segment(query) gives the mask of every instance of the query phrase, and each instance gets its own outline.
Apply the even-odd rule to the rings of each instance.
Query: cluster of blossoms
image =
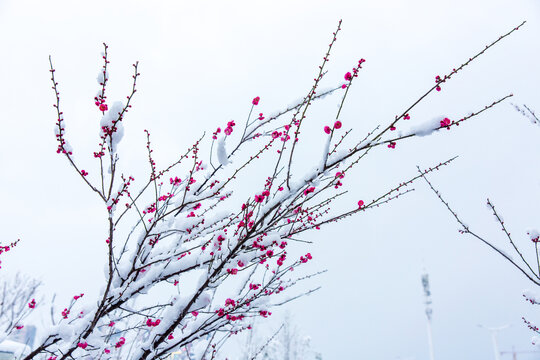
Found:
[[[135,180],[131,175],[127,179],[122,176],[121,178],[122,182],[123,182],[121,188],[114,195],[114,196],[111,194],[108,201],[107,202],[107,209],[110,213],[111,212],[115,209],[115,207],[119,202],[121,197],[125,195],[126,195],[131,198],[131,195],[129,191],[129,187],[131,184],[131,182]],[[131,206],[127,202],[126,207],[128,208]]]
[[[249,285],[249,289],[252,290],[258,290],[261,286],[261,284],[256,284],[250,283]]]
[[[344,89],[352,82],[352,81],[354,77],[358,77],[359,68],[360,69],[362,68],[362,64],[367,60],[363,59],[360,59],[358,62],[357,66],[352,69],[352,74],[351,72],[347,72],[344,76],[344,79],[350,83],[348,85],[344,84],[340,87]]]
[[[537,332],[540,330],[538,326],[534,325],[534,324],[527,320],[523,317],[522,318],[523,322],[525,323],[530,330]]]
[[[312,260],[312,255],[309,253],[308,253],[305,255],[300,257],[300,261],[301,263],[305,263],[309,260]]]
[[[170,178],[170,184],[172,184],[174,186],[179,186],[181,184],[182,180],[180,178],[176,177],[172,178]]]
[[[540,242],[540,232],[539,232],[536,230],[530,230],[526,232],[528,233],[527,234],[530,238],[530,239],[533,243],[537,243]]]
[[[326,126],[324,127],[324,131],[326,134],[330,134],[332,133],[334,129],[339,129],[343,126],[342,125],[341,121],[337,120],[338,121],[335,121],[333,128],[328,127],[330,126]]]
[[[97,78],[98,83],[102,87],[94,99],[94,104],[98,107],[101,112],[104,112],[108,110],[108,106],[106,103],[106,98],[105,91],[109,76],[108,77],[107,67],[110,62],[108,59],[108,55],[107,53],[108,49],[108,45],[104,44],[104,51],[102,55],[104,62],[102,69],[99,74]]]
[[[270,192],[268,190],[264,190],[260,195],[255,195],[254,197],[254,201],[257,203],[262,203],[264,201],[265,197],[269,197],[270,196]]]
[[[540,300],[537,296],[533,294],[529,291],[526,291],[523,295],[523,296],[525,299],[525,300],[534,305],[540,304]]]
[[[108,110],[108,106],[105,102],[101,103],[97,101],[96,102],[95,104],[99,107],[99,110],[103,112],[104,112]],[[104,101],[103,99],[102,101]]]
[[[221,128],[219,127],[215,130],[217,131],[214,131],[212,135],[212,139],[217,140],[217,136],[220,132],[221,134]]]
[[[435,81],[437,85],[436,88],[437,91],[441,91],[441,89],[440,84],[446,81],[447,77],[446,75],[444,78],[441,78],[438,74],[435,78]]]
[[[442,127],[446,127],[449,131],[450,127],[449,126],[451,125],[452,121],[448,118],[445,117],[444,119],[440,121],[440,126]]]
[[[345,176],[344,172],[338,171],[335,175],[336,180],[337,180],[334,186],[335,189],[337,189],[341,186],[343,186],[343,184],[340,179],[343,179]]]
[[[159,325],[161,321],[160,319],[156,319],[154,322],[150,317],[148,320],[147,318],[146,325],[149,327],[154,327]]]
[[[32,309],[34,309],[36,307],[36,303],[35,299],[33,299],[28,303],[28,307]]]
[[[273,139],[277,139],[279,137],[282,142],[286,142],[287,141],[291,138],[288,132],[290,128],[290,125],[285,125],[284,127],[285,131],[284,132],[280,131],[277,130],[273,131],[271,135]]]
[[[232,120],[227,123],[227,127],[225,128],[224,133],[228,136],[232,134],[233,131],[233,127],[237,124],[235,124],[234,120]]]
[[[6,252],[8,252],[14,247],[18,244],[19,240],[19,239],[9,245],[1,245],[0,243],[0,255],[1,255]],[[1,263],[2,265],[1,259],[0,261],[0,269],[2,268]]]

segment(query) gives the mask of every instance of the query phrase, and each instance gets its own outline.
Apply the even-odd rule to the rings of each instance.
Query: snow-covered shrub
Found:
[[[0,343],[7,337],[15,332],[24,328],[24,321],[36,306],[37,293],[37,289],[42,285],[40,281],[22,273],[18,273],[12,277],[1,276],[0,281]]]
[[[95,243],[106,244],[107,267],[100,296],[91,301],[77,293],[61,313],[54,313],[56,325],[50,328],[25,359],[160,359],[175,351],[189,350],[195,359],[213,359],[225,340],[236,333],[250,329],[251,319],[271,316],[273,306],[287,302],[301,295],[293,289],[298,282],[308,277],[298,278],[293,270],[314,259],[306,249],[301,256],[291,256],[288,250],[294,241],[297,248],[304,245],[296,240],[311,231],[382,205],[410,191],[410,184],[451,161],[445,161],[375,196],[373,200],[347,198],[344,188],[349,171],[364,157],[380,151],[392,151],[400,141],[452,128],[494,106],[512,95],[506,96],[475,112],[453,120],[444,118],[397,133],[395,128],[416,122],[413,111],[428,95],[440,92],[445,83],[493,45],[520,27],[514,29],[444,76],[437,76],[425,93],[392,120],[371,131],[362,139],[353,139],[345,121],[340,115],[351,86],[360,73],[365,60],[361,59],[344,76],[344,82],[324,91],[319,90],[334,43],[340,30],[338,26],[309,91],[299,102],[270,116],[250,116],[262,100],[257,96],[250,100],[251,112],[244,126],[231,121],[190,145],[172,164],[160,168],[154,159],[150,132],[146,130],[149,173],[147,179],[134,179],[133,175],[119,173],[124,120],[131,109],[139,76],[138,63],[133,64],[133,87],[125,102],[111,101],[106,96],[109,58],[107,44],[103,53],[104,65],[98,78],[99,90],[94,100],[101,119],[99,146],[93,154],[95,165],[83,164],[73,156],[77,150],[69,144],[56,73],[51,61],[51,78],[55,95],[57,153],[65,157],[69,164],[101,201],[107,216],[106,227],[108,236]],[[326,140],[318,146],[303,136],[300,130],[309,125],[307,118],[313,102],[331,94],[340,96],[338,114],[320,130]],[[298,170],[298,147],[307,145],[313,149],[311,170],[303,173]],[[338,198],[349,204],[347,211],[336,213],[330,207]],[[263,161],[266,172],[259,183],[254,168],[257,163]],[[254,180],[248,186],[237,186],[238,176],[248,176]],[[183,286],[189,282],[194,284],[193,289]]]

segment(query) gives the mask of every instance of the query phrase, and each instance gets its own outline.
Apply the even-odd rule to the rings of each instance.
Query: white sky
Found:
[[[131,63],[139,59],[142,74],[133,109],[126,120],[126,134],[120,148],[128,166],[146,166],[142,128],[151,129],[158,159],[163,164],[192,143],[204,130],[211,131],[232,118],[242,122],[254,96],[261,96],[260,110],[268,114],[303,96],[309,87],[339,18],[344,20],[325,85],[340,84],[344,74],[363,56],[367,61],[341,115],[346,128],[352,127],[358,139],[379,123],[385,124],[433,84],[434,78],[457,66],[500,35],[526,19],[528,25],[485,54],[410,114],[418,121],[440,115],[458,118],[512,92],[516,95],[511,101],[538,109],[540,4],[538,0],[500,1],[318,1],[119,1],[109,2],[0,0],[0,45],[4,52],[0,59],[2,139],[0,146],[2,243],[21,237],[21,246],[3,260],[6,274],[20,269],[43,277],[49,291],[56,291],[64,298],[83,291],[91,295],[99,285],[105,248],[102,227],[105,216],[98,201],[55,151],[53,99],[48,73],[48,54],[54,57],[69,137],[78,157],[90,172],[94,164],[90,156],[97,142],[99,116],[93,104],[103,40],[110,44],[110,99],[123,98],[130,89]],[[495,326],[512,323],[499,337],[502,350],[531,350],[530,333],[520,321],[522,315],[539,320],[538,311],[525,303],[520,292],[529,285],[510,265],[473,239],[458,235],[456,225],[424,184],[419,183],[415,192],[380,209],[324,229],[310,238],[315,259],[311,271],[327,268],[329,272],[310,285],[322,284],[321,291],[290,306],[298,325],[326,359],[428,359],[420,277],[424,265],[430,272],[434,306],[433,332],[437,360],[491,358],[490,335],[476,324]],[[387,149],[372,152],[369,158],[344,180],[354,204],[359,198],[368,199],[415,174],[415,165],[430,166],[458,154],[457,162],[430,177],[470,225],[502,246],[507,245],[484,204],[487,195],[494,201],[516,239],[528,247],[524,229],[538,225],[540,185],[540,130],[514,111],[508,102],[450,132],[399,144],[393,152]],[[320,143],[322,128],[334,111],[338,97],[326,99],[312,116],[313,130],[306,132],[314,145]],[[301,163],[310,162],[309,149],[305,148]]]

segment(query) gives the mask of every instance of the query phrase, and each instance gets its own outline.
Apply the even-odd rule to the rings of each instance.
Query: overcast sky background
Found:
[[[494,201],[516,239],[531,255],[525,229],[539,226],[540,200],[540,130],[511,108],[510,101],[539,109],[540,2],[536,0],[446,1],[303,1],[60,1],[0,0],[0,44],[4,55],[0,58],[2,139],[0,143],[2,244],[21,237],[21,245],[2,260],[5,275],[20,270],[42,277],[48,292],[57,291],[61,300],[80,292],[95,294],[100,286],[105,250],[104,214],[100,203],[55,151],[53,99],[48,72],[48,54],[54,58],[69,138],[77,157],[91,174],[95,163],[90,156],[97,143],[99,115],[93,104],[103,40],[110,45],[109,100],[124,99],[130,89],[131,64],[139,59],[141,76],[133,108],[126,120],[126,135],[119,148],[127,167],[146,167],[144,129],[152,130],[158,162],[165,163],[192,143],[203,131],[211,131],[232,119],[243,122],[253,97],[261,96],[260,111],[268,113],[278,110],[307,93],[339,19],[344,21],[330,64],[324,86],[337,86],[361,57],[367,60],[343,110],[342,121],[360,139],[377,124],[386,124],[433,85],[435,76],[448,73],[497,37],[527,19],[527,25],[482,56],[411,113],[414,125],[442,114],[455,120],[511,92],[515,97],[452,131],[399,143],[395,150],[377,149],[345,179],[352,205],[359,199],[369,200],[416,173],[416,164],[426,168],[459,154],[455,163],[430,177],[472,229],[484,235],[503,248],[508,245],[485,205],[486,196]],[[325,228],[310,237],[315,260],[309,270],[330,270],[309,286],[323,285],[320,291],[277,312],[277,320],[288,309],[303,334],[312,336],[312,345],[327,359],[428,359],[421,275],[424,267],[429,270],[433,295],[433,331],[436,360],[493,359],[489,333],[476,325],[496,326],[513,324],[499,335],[501,350],[532,351],[531,333],[521,321],[521,316],[540,321],[540,312],[522,299],[521,291],[532,286],[511,265],[474,239],[457,234],[457,225],[425,185],[418,183],[414,192],[383,207]],[[322,127],[330,121],[340,97],[334,96],[317,105],[308,134],[300,163],[310,163],[309,151],[323,139]],[[518,356],[519,360],[540,358],[539,354]]]

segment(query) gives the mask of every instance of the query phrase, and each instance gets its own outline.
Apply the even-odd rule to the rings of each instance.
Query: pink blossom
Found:
[[[120,337],[119,341],[115,344],[115,347],[118,348],[122,347],[125,343],[125,339],[124,337]]]
[[[233,128],[229,126],[226,129],[225,127],[224,133],[228,136],[229,134],[230,136],[233,131]]]
[[[103,112],[107,111],[108,109],[108,108],[107,104],[103,103],[99,105],[99,110]]]
[[[441,127],[448,126],[451,124],[451,120],[448,118],[444,118],[444,119],[440,121],[440,125]]]
[[[347,81],[351,81],[352,79],[352,74],[349,72],[347,72],[344,77],[345,80]]]
[[[83,349],[84,349],[88,346],[87,342],[81,343],[83,342],[79,342],[77,346]]]
[[[359,200],[358,203],[359,208],[362,208],[364,205],[364,201],[363,200]]]
[[[249,287],[251,291],[252,290],[257,290],[260,286],[261,285],[250,283]]]
[[[334,128],[336,129],[340,129],[342,126],[341,120],[340,122],[339,120],[334,123]]]
[[[260,101],[260,97],[259,96],[255,97],[252,101],[253,106],[254,105],[258,105],[259,101]]]
[[[180,178],[176,177],[173,179],[171,176],[170,180],[170,184],[175,185],[173,186],[178,186],[181,182],[182,180]]]
[[[148,320],[147,318],[146,325],[149,327],[154,327],[159,325],[160,323],[160,319],[155,320],[157,321],[152,321],[152,320],[150,317]]]
[[[324,127],[324,131],[326,134],[330,134],[331,132],[331,128],[328,126],[326,126]]]

